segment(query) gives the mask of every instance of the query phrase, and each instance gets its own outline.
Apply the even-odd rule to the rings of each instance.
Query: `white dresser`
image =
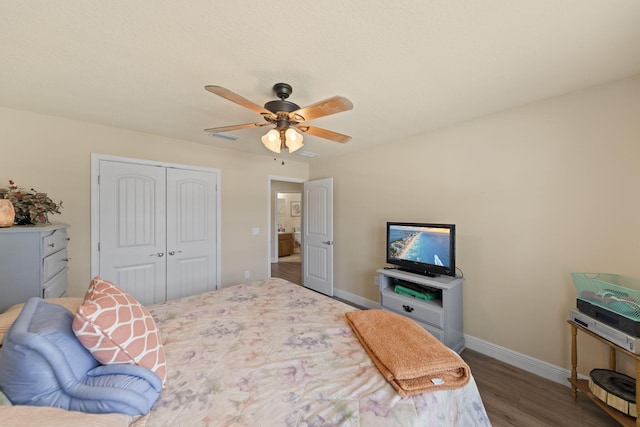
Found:
[[[67,253],[68,237],[67,231],[68,225],[62,224],[53,225],[15,226],[8,228],[0,228],[0,313],[15,304],[25,302],[31,297],[37,296],[47,298],[66,296],[68,282],[67,275],[69,258]]]
[[[465,341],[463,331],[463,309],[462,290],[463,278],[446,276],[430,277],[402,271],[395,269],[379,269],[380,304],[381,308],[401,314],[414,320],[448,347],[460,354],[465,348]],[[394,292],[395,285],[416,286],[424,291],[429,291],[435,298],[431,300],[420,300],[411,296],[403,295]]]

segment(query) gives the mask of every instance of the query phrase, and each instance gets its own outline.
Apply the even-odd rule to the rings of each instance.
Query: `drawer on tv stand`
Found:
[[[420,321],[420,320],[413,318],[411,319],[434,336],[435,338],[444,343],[445,338],[444,335],[444,330]],[[403,312],[399,312],[392,310],[387,307],[382,307],[388,311],[398,313],[396,314],[407,315]]]
[[[434,326],[437,328],[444,328],[444,309],[436,302],[423,301],[415,298],[401,295],[396,293],[390,288],[383,288],[380,293],[381,300],[380,303],[382,307],[406,316],[411,318],[419,322]]]

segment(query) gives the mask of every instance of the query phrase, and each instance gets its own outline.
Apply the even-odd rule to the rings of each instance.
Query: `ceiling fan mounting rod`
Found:
[[[273,85],[273,90],[280,99],[283,100],[287,99],[291,94],[293,90],[291,85],[290,85],[286,83],[277,83]]]
[[[283,83],[276,83],[273,87],[274,91],[280,99],[267,102],[264,106],[265,109],[277,115],[276,122],[279,130],[283,127],[285,129],[289,127],[289,113],[293,112],[300,109],[298,105],[292,102],[286,100],[292,92],[292,88],[289,84]]]

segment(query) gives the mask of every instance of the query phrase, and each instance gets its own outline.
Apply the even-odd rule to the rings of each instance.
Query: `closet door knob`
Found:
[[[171,256],[175,255],[177,253],[182,253],[182,251],[170,251],[169,254]]]
[[[149,255],[152,256],[163,257],[164,255],[164,253],[162,252],[157,252],[159,253],[151,254]]]

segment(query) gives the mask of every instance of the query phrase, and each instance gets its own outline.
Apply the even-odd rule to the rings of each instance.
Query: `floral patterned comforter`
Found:
[[[473,377],[467,386],[456,390],[427,393],[402,399],[389,385],[373,364],[346,322],[344,313],[355,308],[281,279],[269,279],[262,281],[237,285],[148,307],[158,324],[163,338],[167,360],[167,386],[152,410],[147,426],[404,426],[486,426],[490,425]]]

